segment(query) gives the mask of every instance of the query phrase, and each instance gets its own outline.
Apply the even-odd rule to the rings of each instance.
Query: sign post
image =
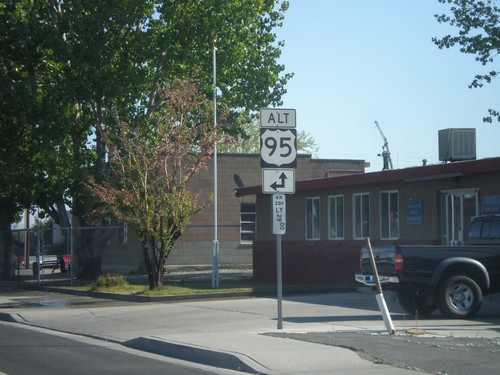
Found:
[[[285,194],[295,194],[295,169],[297,162],[296,110],[292,109],[282,109],[262,108],[260,112],[260,150],[262,173],[262,189],[264,194],[273,194],[272,199],[273,232],[276,236],[277,280],[278,323],[276,328],[283,329],[282,308],[282,235],[286,233],[286,205]]]
[[[286,200],[284,194],[275,194],[272,196],[273,208],[273,234],[276,234],[276,240],[277,272],[277,284],[278,316],[278,320],[277,329],[283,329],[282,314],[282,246],[282,234],[286,234]]]

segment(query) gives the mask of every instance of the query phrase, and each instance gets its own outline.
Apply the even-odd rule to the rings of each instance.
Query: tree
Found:
[[[234,141],[230,143],[224,143],[217,147],[220,152],[231,153],[260,153],[260,129],[259,124],[255,121],[252,122],[247,122],[239,126],[242,133],[238,135]],[[314,155],[316,155],[319,149],[319,147],[311,134],[305,131],[299,131],[297,134],[297,151]]]
[[[493,63],[495,58],[500,52],[500,9],[496,5],[496,0],[476,1],[478,0],[438,0],[443,4],[452,4],[451,9],[451,16],[445,14],[435,15],[439,23],[448,23],[449,25],[458,27],[459,31],[457,36],[448,35],[442,38],[433,38],[433,42],[441,49],[446,48],[450,48],[458,44],[462,53],[476,55],[475,60],[479,62],[484,66]],[[491,83],[494,78],[500,73],[498,70],[491,70],[490,72],[476,75],[474,79],[469,86],[471,88],[477,88],[481,87],[486,83]],[[489,109],[489,115],[484,117],[483,121],[491,123],[494,119],[500,122],[500,111],[493,109]]]
[[[108,1],[52,0],[5,0],[0,6],[0,66],[2,85],[0,102],[1,110],[9,108],[9,116],[0,118],[1,134],[7,133],[13,118],[24,132],[24,153],[29,156],[29,165],[22,158],[15,164],[18,170],[30,172],[29,186],[18,174],[15,181],[9,181],[10,187],[19,186],[27,193],[30,205],[37,205],[59,225],[66,227],[70,224],[68,206],[79,225],[88,226],[94,201],[81,186],[90,174],[98,184],[106,172],[106,145],[103,137],[106,130],[114,127],[117,113],[120,119],[137,127],[147,127],[161,102],[165,83],[176,77],[184,78],[196,75],[203,84],[204,93],[211,97],[211,50],[214,42],[218,49],[218,84],[221,95],[219,103],[247,112],[264,106],[280,104],[286,82],[292,75],[284,73],[284,66],[278,63],[283,43],[276,40],[274,29],[281,26],[288,3],[282,0],[278,5],[274,0],[230,0],[222,2],[218,0],[159,0],[112,0]],[[79,277],[94,277],[99,274],[103,246],[113,232],[105,228],[90,235],[82,234],[75,249],[78,259]],[[15,154],[16,142],[6,145],[5,154]],[[27,205],[9,195],[16,207]],[[231,125],[224,130],[234,133],[238,131]]]
[[[189,181],[202,168],[206,167],[206,162],[211,156],[218,131],[213,127],[211,104],[193,83],[179,80],[175,80],[163,90],[163,99],[159,107],[151,128],[136,128],[122,121],[117,131],[105,131],[104,139],[109,152],[109,167],[101,183],[96,183],[94,179],[89,186],[102,204],[93,212],[99,217],[110,215],[127,223],[139,238],[142,245],[145,263],[151,290],[162,285],[167,257],[192,216],[200,212],[208,202],[199,202],[199,193],[191,191],[188,187]]]

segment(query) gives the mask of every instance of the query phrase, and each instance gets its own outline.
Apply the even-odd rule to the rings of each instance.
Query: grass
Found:
[[[187,295],[198,294],[221,293],[239,292],[270,291],[275,290],[277,286],[269,284],[257,283],[251,280],[233,280],[221,281],[218,288],[213,288],[210,280],[193,280],[174,282],[165,282],[162,287],[156,289],[150,290],[148,285],[144,283],[136,283],[128,282],[123,276],[117,275],[108,275],[101,275],[94,283],[85,283],[71,286],[72,289],[84,291],[95,291],[119,294],[153,296],[174,295]]]
[[[147,278],[138,279],[134,278],[129,281],[123,276],[118,274],[103,274],[95,282],[85,282],[79,281],[71,285],[59,286],[65,289],[72,289],[87,292],[91,291],[127,295],[150,296],[172,296],[201,294],[242,292],[246,293],[261,292],[276,292],[276,284],[258,283],[250,279],[221,280],[218,288],[213,288],[211,280],[207,279],[197,280],[165,281],[161,288],[150,290],[147,282]],[[299,290],[330,291],[336,288],[334,285],[283,285],[284,291]]]

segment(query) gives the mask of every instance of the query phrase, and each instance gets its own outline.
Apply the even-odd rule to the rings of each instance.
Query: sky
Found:
[[[309,132],[319,146],[317,157],[332,159],[363,159],[372,165],[366,172],[382,170],[383,158],[376,155],[382,153],[383,139],[376,126],[376,120],[388,141],[394,169],[422,165],[422,160],[427,158],[428,164],[439,164],[438,130],[450,128],[475,128],[477,159],[500,156],[500,124],[487,124],[482,121],[489,108],[500,109],[500,81],[496,80],[478,89],[468,88],[475,75],[494,70],[492,65],[484,67],[470,55],[460,53],[458,47],[441,50],[432,42],[432,38],[457,33],[458,29],[437,22],[434,14],[448,12],[449,7],[433,0],[290,0],[290,6],[285,15],[283,27],[276,30],[278,40],[285,40],[280,63],[285,65],[285,71],[295,74],[288,84],[282,107],[296,109],[297,130]]]

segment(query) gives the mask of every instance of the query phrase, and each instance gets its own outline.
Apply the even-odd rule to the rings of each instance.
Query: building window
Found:
[[[119,229],[119,244],[122,245],[127,245],[128,243],[128,227],[127,223],[123,222],[121,227]]]
[[[380,239],[395,239],[399,238],[399,206],[398,191],[391,191],[387,192],[380,192]]]
[[[360,194],[353,194],[353,226],[354,230],[353,235],[354,239],[363,239],[370,236],[370,197],[369,193],[364,193]]]
[[[344,198],[341,194],[336,196],[330,196],[328,208],[329,212],[329,239],[344,239]]]
[[[313,198],[306,198],[306,240],[320,240],[319,215],[319,208],[320,200],[318,196]]]
[[[256,203],[241,203],[240,210],[240,239],[241,243],[252,243],[255,237],[256,212]]]

